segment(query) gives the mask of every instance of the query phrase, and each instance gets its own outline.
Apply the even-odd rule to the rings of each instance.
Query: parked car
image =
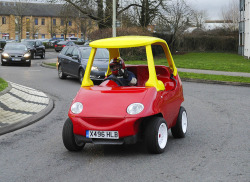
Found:
[[[4,66],[8,64],[15,63],[22,63],[28,66],[32,65],[31,64],[31,54],[27,47],[23,44],[19,43],[7,43],[4,48],[2,53],[1,54],[1,64]]]
[[[58,52],[62,50],[65,46],[71,46],[76,45],[72,42],[70,41],[61,41],[57,43],[54,45],[54,47],[56,52]]]
[[[58,61],[57,65],[58,71],[58,75],[60,79],[64,79],[68,76],[72,76],[78,78],[81,84],[86,68],[86,67],[91,50],[91,47],[87,46],[80,46],[74,45],[76,46],[68,46],[64,47],[60,54],[58,56]],[[99,49],[96,53],[95,60],[95,62],[92,67],[90,76],[93,81],[102,81],[105,77],[105,73],[108,67],[109,57],[109,53],[107,49]]]
[[[78,41],[78,37],[67,37],[66,40],[69,41],[75,42]]]
[[[45,57],[45,47],[42,42],[43,41],[37,40],[27,40],[27,39],[20,42],[25,45],[26,45],[29,50],[30,50],[31,54],[31,58],[33,59],[37,56],[40,56],[43,60]]]
[[[0,39],[0,51],[3,49],[6,44],[6,40],[2,39]]]
[[[64,123],[62,134],[64,146],[70,151],[78,151],[82,150],[86,143],[101,144],[115,144],[119,145],[126,144],[133,144],[139,141],[144,141],[146,147],[150,153],[161,153],[165,150],[168,139],[168,129],[170,129],[174,138],[182,138],[186,136],[188,122],[186,109],[180,105],[184,101],[182,84],[166,41],[160,38],[143,36],[123,36],[103,39],[94,41],[89,44],[92,48],[87,67],[86,68],[82,84],[73,101],[68,113],[69,118]],[[133,86],[120,86],[116,83],[117,77],[113,80],[108,79],[99,85],[94,85],[90,77],[91,73],[91,68],[98,49],[106,47],[109,51],[110,60],[120,56],[119,48],[136,48],[138,47],[146,47],[146,52],[148,65],[127,65],[126,67],[129,71],[133,72],[137,79],[137,85]],[[156,45],[162,47],[167,66],[155,65],[152,49]],[[108,77],[111,73],[109,66],[106,73]]]

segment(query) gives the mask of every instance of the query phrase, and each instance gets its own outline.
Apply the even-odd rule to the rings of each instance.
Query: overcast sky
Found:
[[[230,0],[186,0],[192,8],[198,10],[206,10],[208,15],[208,18],[214,20],[221,19],[221,9],[229,4]]]

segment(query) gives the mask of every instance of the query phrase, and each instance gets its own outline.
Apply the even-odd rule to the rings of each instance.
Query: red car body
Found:
[[[175,138],[184,138],[187,130],[187,116],[186,111],[181,105],[184,100],[183,93],[182,83],[172,58],[171,54],[165,41],[161,39],[152,37],[127,36],[123,37],[104,39],[90,43],[92,49],[81,87],[73,101],[68,113],[69,118],[65,121],[63,132],[63,139],[65,147],[71,151],[79,151],[84,147],[85,143],[104,144],[131,144],[142,140],[146,140],[148,150],[153,153],[162,153],[165,149],[167,143],[168,135],[167,130],[171,128],[172,134]],[[110,60],[115,57],[119,56],[119,47],[124,48],[128,48],[134,46],[136,47],[145,45],[148,61],[148,65],[127,65],[126,67],[129,71],[133,72],[137,79],[137,84],[134,86],[118,86],[114,80],[107,80],[96,87],[90,79],[90,73],[97,47],[98,48],[109,48]],[[155,44],[163,46],[169,66],[155,66],[151,46]],[[129,110],[135,106],[136,110],[135,114]],[[110,74],[109,67],[106,75]],[[135,38],[136,43],[132,42]]]

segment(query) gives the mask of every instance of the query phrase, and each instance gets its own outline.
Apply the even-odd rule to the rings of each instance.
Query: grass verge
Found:
[[[173,58],[177,68],[199,69],[204,70],[229,71],[227,72],[243,72],[250,73],[250,60],[245,59],[241,56],[236,54],[228,53],[186,53],[188,54],[178,55],[173,55]],[[155,58],[155,64],[158,65],[166,65],[167,63],[166,59],[164,58]],[[134,60],[136,61],[126,61],[126,64],[147,64],[147,62],[145,61],[140,61]]]
[[[4,80],[1,78],[0,79],[0,92],[4,90],[4,89],[8,87],[8,83]]]

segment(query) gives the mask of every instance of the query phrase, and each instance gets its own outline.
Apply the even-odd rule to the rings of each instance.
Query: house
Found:
[[[239,31],[239,44],[238,53],[243,56],[244,56],[249,59],[250,59],[250,0],[240,0],[240,14]]]
[[[82,37],[82,27],[83,17],[80,17],[78,12],[72,10],[67,13],[62,13],[64,5],[60,4],[32,3],[14,2],[10,2],[0,1],[0,38],[7,39],[13,39],[17,40],[26,39],[37,39],[52,38],[56,37],[59,38],[75,36],[76,37]],[[73,15],[77,14],[78,16]]]

